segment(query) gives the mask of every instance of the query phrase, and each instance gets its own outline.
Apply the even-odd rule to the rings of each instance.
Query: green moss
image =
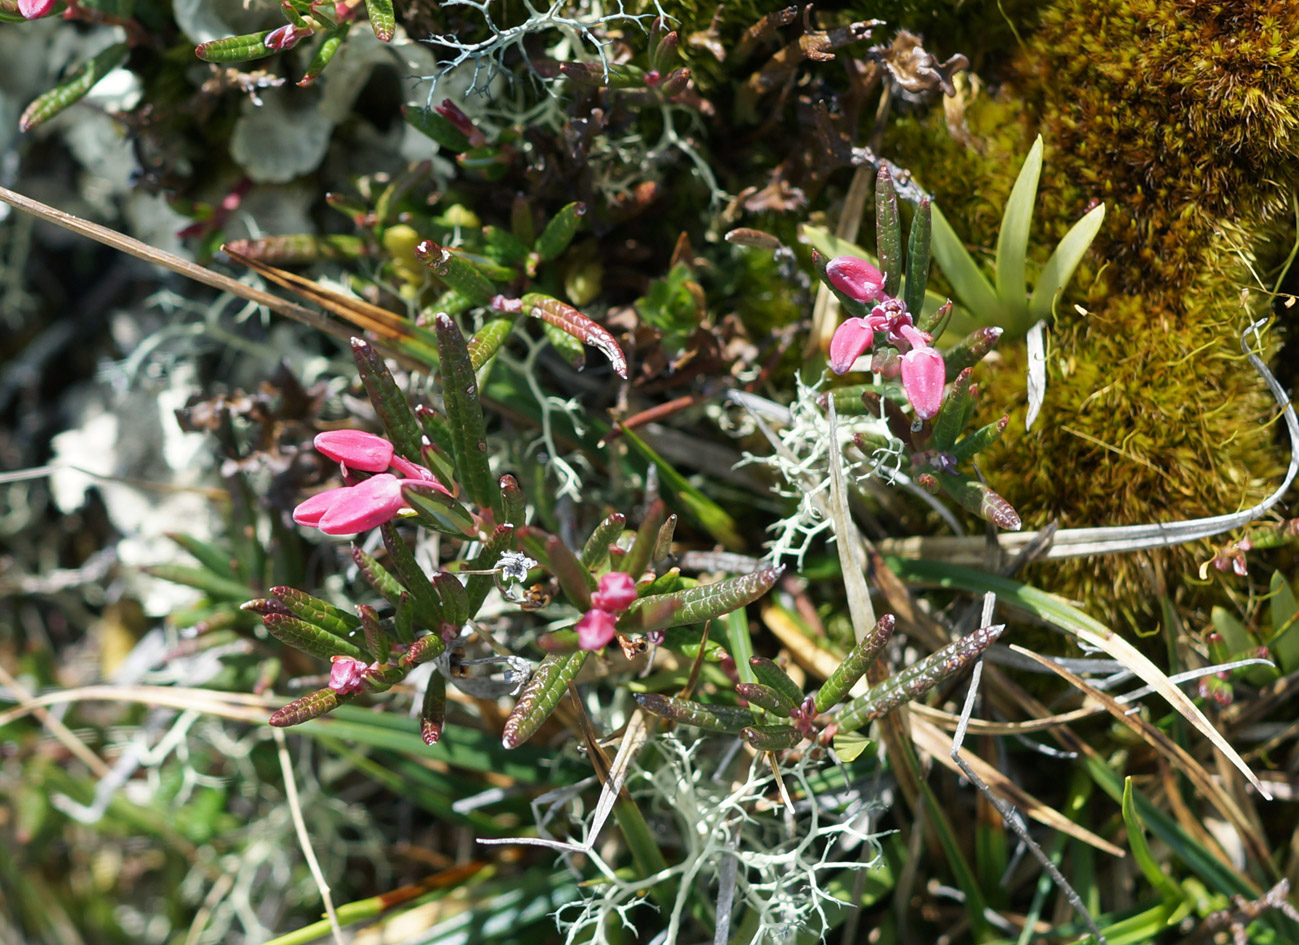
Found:
[[[1190,285],[1211,256],[1214,231],[1227,225],[1247,234],[1261,221],[1285,208],[1285,196],[1299,176],[1299,44],[1294,43],[1293,24],[1299,20],[1299,2],[1212,3],[1201,0],[1059,0],[1043,14],[1042,25],[1021,62],[1017,84],[1040,117],[1043,132],[1059,156],[1054,171],[1070,182],[1069,193],[1059,193],[1060,203],[1104,199],[1112,208],[1095,248],[1110,264],[1115,289],[1130,290],[1160,284],[1167,289]]]

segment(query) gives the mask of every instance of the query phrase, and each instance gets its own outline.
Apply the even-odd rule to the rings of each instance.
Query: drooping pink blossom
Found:
[[[829,352],[829,362],[832,370],[837,374],[843,374],[850,370],[856,359],[872,347],[875,332],[887,329],[887,324],[873,314],[865,317],[851,317],[839,325],[832,337]]]
[[[50,13],[56,4],[56,0],[18,0],[18,9],[21,16],[28,20],[32,20],[44,17]]]
[[[826,275],[833,287],[851,299],[863,303],[880,301],[886,297],[883,288],[886,278],[877,267],[862,259],[850,256],[839,256],[830,260],[826,267]]]
[[[902,357],[901,377],[904,391],[918,416],[924,419],[930,419],[936,416],[941,408],[944,392],[946,368],[942,355],[926,343],[914,347]]]
[[[593,651],[602,650],[614,638],[617,619],[613,613],[599,608],[593,608],[585,613],[578,621],[575,626],[581,649]]]
[[[599,581],[598,590],[591,595],[592,607],[614,613],[619,613],[627,609],[638,597],[634,581],[630,575],[624,572],[611,572],[602,576]]]
[[[358,430],[345,429],[322,432],[314,438],[315,448],[326,456],[355,470],[370,472],[386,472],[392,463],[394,452],[392,443],[381,437]]]
[[[354,534],[377,526],[393,519],[406,505],[401,486],[403,480],[383,472],[356,485],[329,490],[311,497],[294,508],[293,518],[299,524],[317,527],[325,534],[334,535]]]

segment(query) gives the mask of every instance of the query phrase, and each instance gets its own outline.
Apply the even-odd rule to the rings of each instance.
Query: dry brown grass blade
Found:
[[[80,218],[0,186],[0,200],[33,216],[183,276],[199,283],[265,307],[272,311],[345,341],[355,334],[354,330],[334,322],[320,313],[251,286],[189,260],[149,245],[112,229]],[[376,346],[385,356],[398,361],[408,368],[419,369],[421,364],[380,342]],[[380,338],[394,337],[390,331]],[[338,312],[339,317],[348,318],[346,314]]]
[[[381,307],[362,300],[330,290],[307,278],[272,266],[223,246],[222,251],[232,259],[253,270],[269,281],[315,303],[338,317],[363,330],[372,332],[380,340],[401,340],[415,337],[413,327],[408,319]]]
[[[1087,718],[1104,711],[1100,706],[1086,707],[1055,715],[1018,722],[995,722],[971,718],[967,726],[969,733],[981,735],[1024,735],[1048,730]],[[958,715],[919,703],[912,703],[911,710],[944,731],[955,731],[960,720]]]
[[[970,752],[967,747],[962,749],[961,757],[995,793],[1033,819],[1058,831],[1069,835],[1101,851],[1117,857],[1125,857],[1125,851],[1088,830],[1025,791],[992,765]],[[948,734],[924,719],[913,716],[911,720],[911,736],[915,745],[958,774],[962,773],[951,756],[952,740]]]
[[[1082,678],[1050,660],[1022,647],[1012,645],[1012,649],[1047,667],[1084,693],[1104,706],[1114,718],[1136,734],[1186,776],[1196,788],[1232,825],[1240,835],[1253,859],[1260,864],[1274,881],[1280,876],[1271,858],[1267,845],[1230,795],[1205,769],[1195,758],[1147,721],[1130,712],[1130,708],[1123,705]]]

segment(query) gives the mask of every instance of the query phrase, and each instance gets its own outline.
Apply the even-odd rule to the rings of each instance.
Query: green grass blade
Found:
[[[969,314],[973,327],[1004,326],[1007,320],[1006,310],[987,278],[981,271],[937,205],[932,206],[932,253],[957,296],[960,303]]]
[[[1013,329],[1020,333],[1027,328],[1026,318],[1027,304],[1026,258],[1029,235],[1042,164],[1043,142],[1039,134],[1021,168],[1004,209],[996,248],[996,293],[1013,321]]]
[[[1076,268],[1102,225],[1106,210],[1105,204],[1099,204],[1075,223],[1061,240],[1041,272],[1029,302],[1027,323],[1031,324],[1050,315],[1056,299],[1068,284]]]

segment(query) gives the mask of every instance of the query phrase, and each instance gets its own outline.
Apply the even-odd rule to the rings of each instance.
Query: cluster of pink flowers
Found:
[[[871,348],[876,332],[887,332],[888,342],[902,352],[901,371],[903,388],[918,417],[930,419],[937,415],[942,403],[946,378],[946,368],[941,354],[930,346],[933,337],[915,327],[913,318],[900,300],[888,296],[883,289],[885,277],[875,266],[857,257],[839,256],[827,263],[826,274],[833,287],[849,298],[864,304],[873,303],[873,308],[867,316],[849,318],[838,327],[830,344],[830,366],[836,374],[846,373],[859,356]]]
[[[400,456],[389,441],[379,436],[355,430],[341,430],[321,433],[315,437],[314,444],[317,450],[341,464],[346,486],[325,491],[307,499],[294,509],[293,518],[299,524],[316,527],[328,535],[354,534],[380,525],[396,517],[406,505],[402,490],[403,483],[409,480],[422,482],[447,495],[453,495],[429,470]],[[367,472],[376,474],[358,482],[351,483],[353,471]],[[400,475],[393,475],[388,469],[395,469]]]
[[[579,646],[585,650],[601,650],[613,639],[619,614],[627,609],[638,596],[634,581],[630,575],[623,572],[610,572],[600,578],[598,588],[591,596],[592,608],[581,617],[575,626],[579,639]]]

